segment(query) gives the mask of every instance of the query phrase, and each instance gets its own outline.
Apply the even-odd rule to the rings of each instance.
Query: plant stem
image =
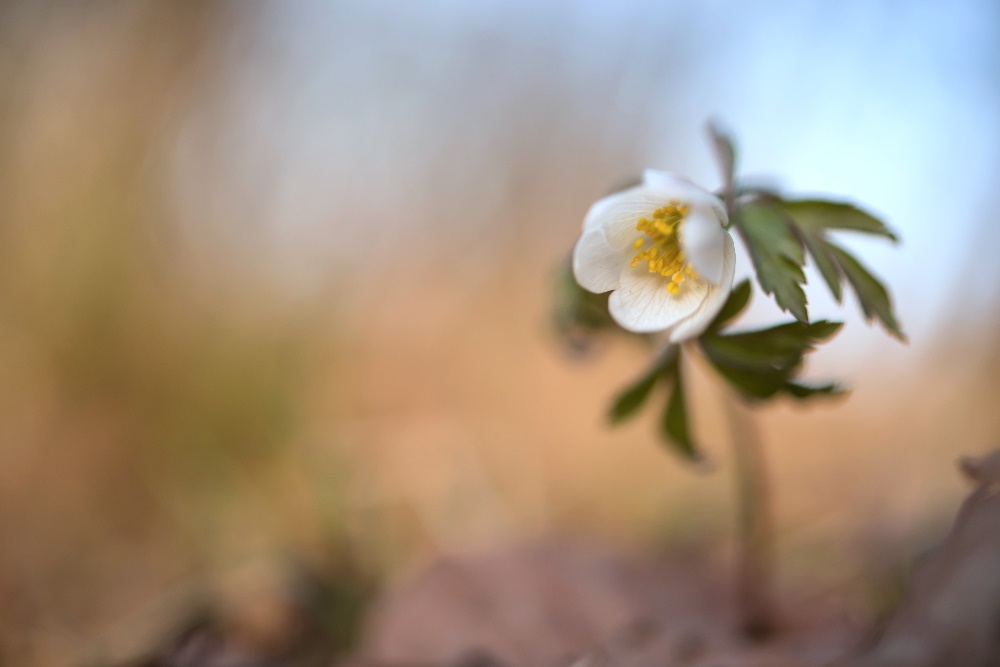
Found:
[[[762,640],[773,634],[777,628],[772,586],[773,564],[773,532],[770,490],[761,441],[754,416],[740,398],[724,387],[724,401],[727,405],[734,449],[738,503],[738,595],[741,629],[746,636],[755,640]],[[710,132],[716,147],[725,182],[723,198],[730,223],[736,218],[737,192],[733,181],[735,157],[731,141],[711,125]]]
[[[761,640],[773,634],[777,627],[772,590],[773,560],[773,533],[770,491],[761,440],[754,417],[745,404],[726,389],[733,441],[738,501],[738,555],[737,584],[741,629],[750,639]]]

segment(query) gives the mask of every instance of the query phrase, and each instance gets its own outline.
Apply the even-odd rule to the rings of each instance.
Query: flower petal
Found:
[[[584,232],[599,228],[603,229],[609,244],[616,248],[623,248],[630,245],[643,234],[635,230],[639,219],[650,216],[655,210],[667,204],[669,200],[668,196],[643,186],[637,186],[609,196],[595,203],[588,212],[584,221]]]
[[[574,248],[573,257],[573,271],[575,279],[584,289],[596,293],[601,293],[618,288],[620,275],[627,260],[627,248],[614,248],[608,243],[603,229],[599,227],[584,232]]]
[[[585,216],[583,224],[583,229],[585,232],[594,228],[601,227],[607,216],[607,211],[627,190],[610,195],[599,200],[592,205]]]
[[[709,206],[699,205],[691,209],[679,228],[679,241],[688,261],[703,278],[714,284],[718,284],[723,276],[725,239],[730,236],[723,228],[713,209]]]
[[[680,198],[685,194],[690,194],[696,196],[700,193],[705,193],[704,189],[696,185],[686,177],[671,173],[647,168],[643,173],[643,186]]]
[[[707,293],[704,299],[695,311],[672,328],[669,334],[669,341],[674,344],[698,336],[711,323],[728,299],[731,291],[735,273],[736,258],[734,241],[729,234],[725,234],[722,277],[718,284],[709,284]]]
[[[626,268],[621,272],[619,288],[612,293],[609,299],[609,312],[618,324],[627,330],[638,333],[647,333],[668,329],[696,311],[708,292],[708,284],[702,280],[685,281],[679,294],[673,295],[666,288],[668,280],[656,273],[652,273],[644,266]]]
[[[648,169],[644,173],[643,185],[649,189],[662,194],[668,199],[679,199],[691,207],[697,207],[708,206],[716,213],[716,217],[724,224],[728,224],[728,217],[723,202],[718,197],[684,177],[671,173]]]

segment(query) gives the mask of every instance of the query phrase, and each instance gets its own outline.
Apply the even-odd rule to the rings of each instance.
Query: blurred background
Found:
[[[775,487],[781,584],[853,591],[863,602],[915,552],[934,542],[965,491],[953,460],[1000,444],[1000,221],[996,214],[1000,156],[1000,11],[995,2],[684,2],[599,1],[77,2],[10,0],[0,5],[0,665],[116,664],[142,652],[179,617],[210,599],[238,609],[246,626],[273,628],[287,621],[275,598],[306,587],[318,635],[339,651],[356,639],[364,602],[437,556],[546,535],[580,535],[647,552],[694,542],[725,550],[734,517],[728,429],[713,379],[701,375],[694,387],[695,431],[716,465],[710,474],[690,469],[657,442],[652,414],[613,431],[603,421],[610,396],[643,368],[643,350],[607,344],[582,360],[564,350],[552,330],[552,286],[590,204],[649,167],[679,171],[712,189],[720,184],[703,126],[714,117],[738,139],[741,174],[775,181],[792,192],[851,198],[884,217],[903,239],[901,247],[867,239],[842,238],[893,290],[909,346],[865,325],[850,295],[840,308],[810,273],[811,313],[847,321],[841,336],[811,359],[810,377],[841,379],[854,390],[846,398],[801,409],[782,404],[759,412]],[[772,323],[779,314],[759,293],[746,324]]]

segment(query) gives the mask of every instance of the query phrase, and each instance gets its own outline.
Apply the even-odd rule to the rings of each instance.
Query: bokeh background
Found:
[[[249,623],[271,628],[269,597],[306,572],[326,591],[321,616],[337,648],[352,642],[364,602],[440,554],[480,549],[541,535],[580,535],[647,552],[694,541],[725,550],[734,514],[728,430],[716,383],[702,375],[695,385],[695,430],[714,462],[714,472],[695,471],[662,449],[651,414],[611,431],[602,418],[610,395],[642,370],[642,350],[609,343],[582,360],[562,348],[551,327],[552,286],[589,204],[649,167],[680,171],[711,188],[719,182],[703,126],[714,117],[738,138],[741,172],[797,192],[851,198],[883,216],[902,235],[902,246],[845,236],[843,240],[891,286],[909,345],[864,324],[851,297],[839,308],[812,273],[808,292],[814,314],[845,319],[845,331],[810,361],[812,377],[842,379],[854,390],[847,398],[803,409],[779,404],[758,414],[774,480],[782,587],[871,596],[912,554],[934,542],[964,491],[952,461],[1000,444],[1000,218],[996,215],[1000,152],[1000,10],[994,2],[663,2],[620,1],[66,2],[11,0],[0,5],[0,665],[109,664],[135,654],[206,596],[253,608]],[[758,293],[747,324],[771,322],[780,314]]]

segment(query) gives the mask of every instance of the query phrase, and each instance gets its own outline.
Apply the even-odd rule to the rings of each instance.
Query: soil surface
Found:
[[[586,544],[549,541],[524,545],[506,551],[439,561],[409,586],[384,599],[374,610],[359,665],[552,666],[620,666],[673,665],[716,667],[829,664],[855,649],[864,631],[851,625],[835,610],[812,603],[783,608],[781,633],[761,644],[740,637],[730,589],[716,567],[694,552],[658,560],[626,555]]]

